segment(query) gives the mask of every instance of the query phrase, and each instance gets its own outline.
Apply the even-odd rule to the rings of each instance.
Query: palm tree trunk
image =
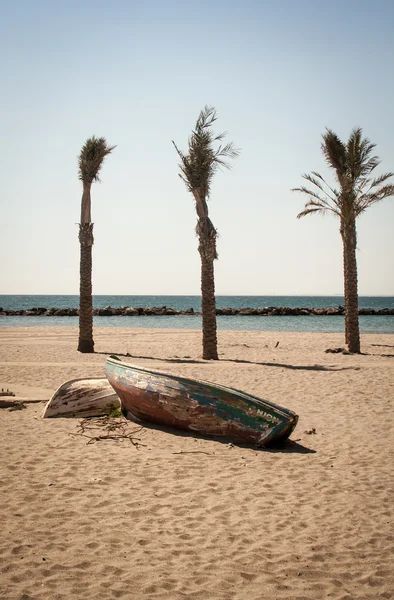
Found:
[[[217,343],[216,301],[215,296],[214,271],[214,259],[208,259],[201,253],[201,284],[202,306],[202,331],[203,337],[202,341],[203,347],[203,359],[208,360],[218,360]]]
[[[199,238],[199,245],[198,249],[201,257],[201,285],[202,307],[202,329],[203,359],[208,360],[218,360],[217,343],[216,303],[215,296],[214,267],[214,261],[217,257],[216,244],[216,240],[217,232],[208,216],[204,215],[199,217],[196,228],[196,232]]]
[[[94,239],[93,236],[93,223],[85,223],[79,225],[80,257],[80,296],[79,319],[79,336],[78,351],[85,353],[94,353],[93,328],[92,286],[92,247]]]
[[[81,201],[81,217],[80,224],[91,223],[91,192],[90,194],[91,187],[91,183],[86,181],[83,185],[83,193]]]
[[[345,233],[343,221],[341,219],[341,224],[340,231],[343,242],[343,265],[344,287],[344,295],[345,303],[348,296],[347,286],[348,284],[348,275],[347,258],[347,254],[345,250],[345,246],[344,237]],[[345,339],[347,346],[349,342],[349,335],[348,314],[345,309],[344,319]]]
[[[355,218],[351,218],[343,227],[343,250],[344,254],[345,298],[345,312],[346,336],[346,342],[351,353],[360,353],[359,315],[358,314],[358,288],[356,251],[357,239]]]

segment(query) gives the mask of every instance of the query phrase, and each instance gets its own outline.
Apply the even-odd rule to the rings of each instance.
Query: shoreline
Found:
[[[4,327],[0,329],[0,385],[15,392],[15,399],[43,400],[18,411],[0,410],[1,489],[7,526],[0,533],[1,578],[0,597],[9,600],[53,600],[84,596],[85,600],[117,598],[139,600],[163,598],[205,600],[208,588],[211,600],[327,600],[374,600],[394,595],[392,563],[394,426],[390,418],[394,373],[394,334],[361,334],[362,355],[325,354],[326,348],[344,347],[344,334],[218,330],[219,361],[201,360],[201,331],[184,329],[94,328],[95,354],[77,353],[78,327]],[[44,403],[60,384],[73,378],[102,376],[107,354],[118,354],[122,359],[177,375],[203,379],[243,390],[295,411],[300,417],[289,446],[275,450],[261,450],[145,425],[136,435],[141,441],[138,449],[126,442],[104,441],[86,445],[86,439],[77,434],[79,419],[40,419]]]
[[[255,316],[217,316],[217,331],[242,331],[257,332],[269,334],[274,332],[333,334],[344,335],[344,317],[332,316],[327,316],[315,319],[311,316],[300,316],[296,317],[284,316],[267,318]],[[93,317],[93,323],[94,331],[100,329],[126,329],[130,331],[137,329],[147,330],[156,329],[163,329],[167,331],[178,330],[202,331],[202,320],[200,316],[145,316],[138,318],[129,318],[121,316],[101,317]],[[18,328],[58,328],[77,329],[79,325],[79,317],[53,317],[46,319],[39,317],[15,317],[11,316],[0,320],[0,330]],[[394,318],[390,316],[359,316],[360,335],[390,335],[394,334]]]

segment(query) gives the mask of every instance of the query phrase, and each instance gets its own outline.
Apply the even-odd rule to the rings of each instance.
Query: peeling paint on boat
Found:
[[[106,363],[106,373],[108,380],[120,398],[122,409],[139,419],[204,434],[224,436],[239,441],[263,445],[275,440],[287,438],[293,430],[299,417],[292,411],[270,402],[238,390],[200,380],[189,379],[149,370],[122,362],[110,356]]]
[[[85,417],[98,416],[109,414],[114,406],[119,406],[119,399],[107,379],[101,378],[86,378],[84,379],[76,379],[66,382],[59,387],[48,402],[45,407],[42,414],[42,418],[61,417]]]

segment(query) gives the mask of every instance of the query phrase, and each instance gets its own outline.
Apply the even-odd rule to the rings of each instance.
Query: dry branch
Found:
[[[123,417],[119,418],[108,416],[102,417],[83,418],[79,423],[77,432],[68,434],[74,436],[79,435],[88,438],[88,444],[103,440],[111,440],[118,441],[129,440],[138,450],[140,446],[146,446],[140,443],[140,438],[137,438],[133,435],[145,429],[142,426],[131,431],[128,431],[129,421]],[[103,431],[103,433],[98,433]]]

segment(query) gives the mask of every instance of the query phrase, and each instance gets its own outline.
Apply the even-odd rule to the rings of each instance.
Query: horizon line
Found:
[[[344,297],[344,293],[316,294],[293,294],[289,293],[275,294],[271,294],[267,293],[263,294],[234,294],[217,293],[214,297],[286,297]],[[171,297],[201,297],[201,294],[170,294],[166,293],[162,294],[157,293],[141,294],[142,293],[135,294],[131,293],[127,294],[123,293],[119,294],[115,293],[93,293],[92,296],[109,296],[140,297],[158,297],[162,296]],[[0,296],[40,296],[79,296],[79,293],[1,293]],[[359,293],[357,297],[394,297],[394,293],[390,294],[371,294]]]

